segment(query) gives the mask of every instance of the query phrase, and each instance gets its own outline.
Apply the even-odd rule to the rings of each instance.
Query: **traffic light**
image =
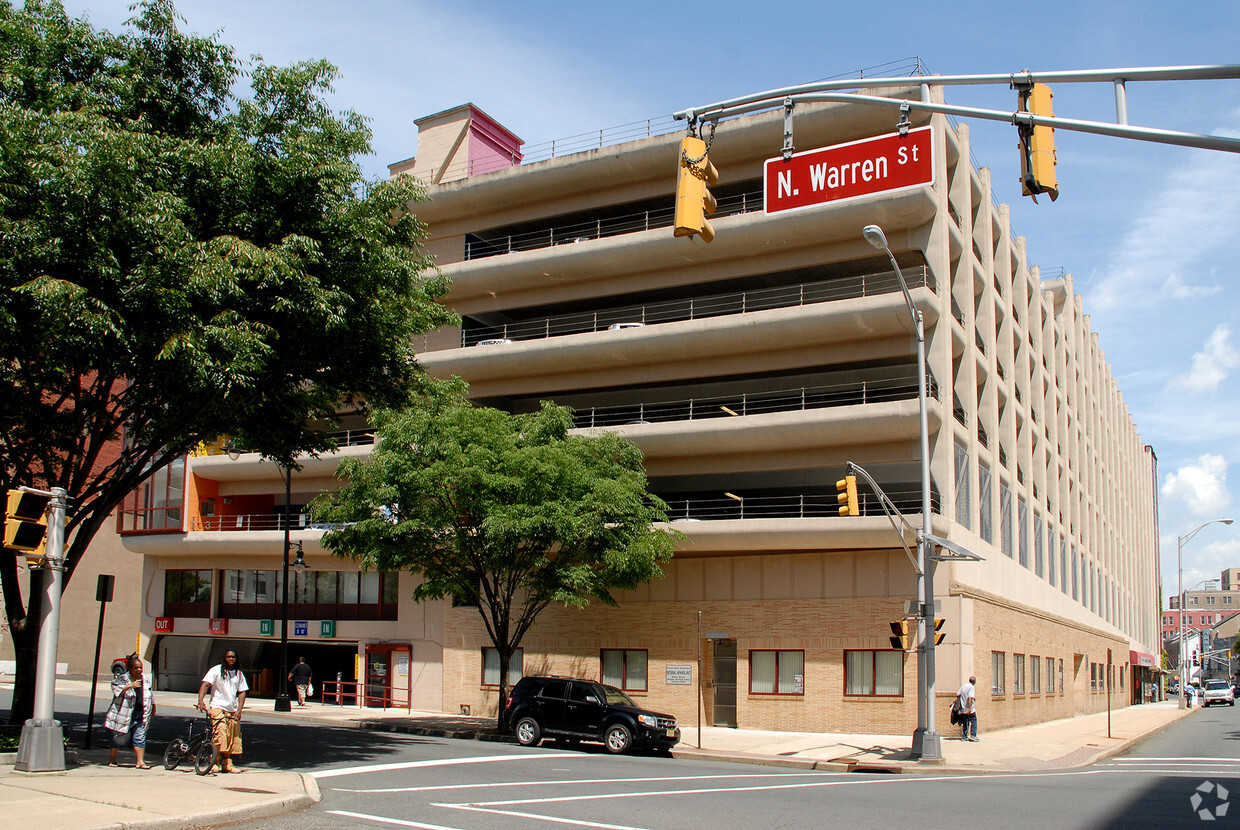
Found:
[[[47,522],[46,511],[49,497],[16,489],[7,491],[4,531],[4,546],[16,550],[34,552],[41,556],[45,545],[47,530]]]
[[[1021,125],[1018,129],[1020,138],[1022,194],[1034,197],[1043,193],[1049,194],[1051,201],[1056,201],[1058,194],[1056,167],[1056,154],[1054,142],[1054,128],[1047,126],[1036,126],[1030,127]],[[1018,89],[1019,109],[1035,116],[1053,117],[1052,99],[1053,95],[1048,85],[1034,83],[1028,89]]]
[[[708,159],[708,149],[704,140],[693,136],[686,136],[681,142],[680,149],[674,220],[674,237],[699,235],[707,243],[711,242],[715,235],[712,227],[704,216],[716,213],[717,201],[708,188],[715,185],[718,179],[718,172]]]
[[[857,483],[855,475],[847,475],[844,479],[838,480],[836,484],[838,493],[837,498],[839,505],[839,515],[844,516],[856,516],[860,515],[858,503]]]
[[[946,632],[942,631],[945,623],[945,619],[936,617],[934,620],[934,645],[938,645],[942,643],[946,636]]]
[[[892,636],[888,637],[892,649],[907,651],[910,646],[909,622],[906,618],[902,620],[894,621],[889,623]]]

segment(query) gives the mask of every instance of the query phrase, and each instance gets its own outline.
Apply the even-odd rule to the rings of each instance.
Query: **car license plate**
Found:
[[[675,729],[667,729],[666,732],[667,737],[675,737]]]

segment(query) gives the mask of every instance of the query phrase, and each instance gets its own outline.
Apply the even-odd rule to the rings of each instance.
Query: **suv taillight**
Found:
[[[509,694],[506,699],[505,710],[510,709],[512,706],[513,698],[511,694]]]

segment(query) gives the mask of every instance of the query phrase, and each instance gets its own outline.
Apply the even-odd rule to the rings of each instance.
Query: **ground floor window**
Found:
[[[288,597],[290,618],[304,619],[355,620],[396,620],[398,608],[398,575],[393,573],[362,573],[354,571],[291,571]],[[282,616],[282,570],[225,570],[223,588],[220,600],[220,616],[238,619],[274,619]]]
[[[1006,694],[1006,687],[1005,666],[1006,652],[992,651],[992,667],[991,671],[992,683],[992,695],[1001,695]]]
[[[903,674],[904,652],[897,650],[858,650],[845,652],[845,695],[883,696],[903,696]]]
[[[1045,667],[1047,690],[1048,693],[1054,693],[1055,689],[1055,662],[1053,657],[1047,657],[1045,661]]]
[[[1030,682],[1030,691],[1034,694],[1040,694],[1042,690],[1041,675],[1041,658],[1037,656],[1032,656],[1029,658]]]
[[[499,687],[500,683],[500,659],[498,650],[493,647],[483,647],[482,652],[482,685]],[[510,689],[523,675],[523,649],[517,648],[511,656],[508,668],[507,685]]]
[[[1013,694],[1024,694],[1026,690],[1025,687],[1025,655],[1021,654],[1015,654],[1013,660]]]
[[[750,694],[804,694],[804,651],[751,650],[750,655]]]
[[[213,570],[169,570],[165,572],[164,616],[172,617],[188,617],[209,618],[211,614],[211,593]]]
[[[602,682],[629,691],[646,691],[648,687],[648,650],[603,649],[601,654]]]

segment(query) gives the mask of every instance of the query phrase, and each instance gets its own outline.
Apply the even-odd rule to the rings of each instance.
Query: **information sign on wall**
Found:
[[[692,665],[667,665],[665,668],[665,681],[666,685],[692,685]]]

